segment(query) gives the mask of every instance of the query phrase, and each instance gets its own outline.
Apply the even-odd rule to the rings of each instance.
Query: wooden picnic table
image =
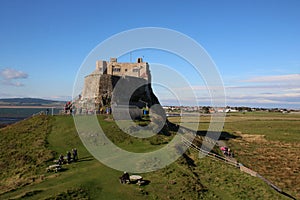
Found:
[[[130,181],[139,181],[143,179],[142,176],[138,175],[132,175],[128,178],[130,178]]]

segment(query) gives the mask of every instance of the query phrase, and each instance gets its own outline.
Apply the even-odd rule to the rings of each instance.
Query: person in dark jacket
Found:
[[[67,159],[67,163],[70,163],[71,161],[71,154],[68,150],[67,153],[67,157],[66,155]]]
[[[64,164],[64,156],[61,154],[59,157],[58,164],[59,162],[59,166],[60,165]]]
[[[128,173],[127,172],[123,172],[125,173],[121,176],[123,177],[120,177],[120,181],[122,184],[129,183],[130,183],[130,178]]]
[[[72,150],[73,156],[73,160],[76,161],[78,160],[78,156],[77,149],[75,148],[73,149]]]

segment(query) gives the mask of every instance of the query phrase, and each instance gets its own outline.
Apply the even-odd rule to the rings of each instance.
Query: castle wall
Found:
[[[117,76],[129,76],[141,78],[145,79],[150,81],[151,79],[150,73],[149,66],[147,62],[143,62],[142,58],[138,58],[136,63],[119,63],[116,58],[111,58],[109,62],[101,60],[96,61],[96,68],[95,72],[97,72],[103,74],[107,74]]]
[[[107,74],[118,76],[129,76],[141,78],[148,80],[149,80],[149,75],[150,75],[148,62],[147,64],[146,62],[140,63],[125,63],[110,62],[107,66]]]
[[[94,73],[96,74],[91,74],[85,77],[84,86],[82,93],[82,98],[85,99],[94,99],[98,94],[99,89],[100,85],[100,78],[101,74],[99,73]]]
[[[159,104],[158,100],[153,93],[151,86],[151,77],[148,63],[144,62],[139,58],[136,63],[118,63],[116,58],[112,58],[110,62],[104,61],[96,61],[96,68],[94,72],[87,76],[85,78],[84,86],[81,97],[82,103],[81,107],[86,107],[86,109],[94,109],[92,108],[98,109],[103,106],[120,105],[124,105],[128,104],[137,106],[141,108],[147,105],[150,106],[154,104]],[[120,90],[116,92],[115,87],[118,82],[120,83],[118,90]],[[123,97],[132,97],[128,100]]]
[[[107,74],[107,62],[102,60],[98,60],[97,62],[96,60],[96,71],[98,71],[103,74]]]

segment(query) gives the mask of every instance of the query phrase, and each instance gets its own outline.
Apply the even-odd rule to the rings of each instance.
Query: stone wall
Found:
[[[119,63],[116,58],[111,58],[109,62],[100,60],[96,62],[96,70],[89,75],[85,77],[84,88],[82,92],[82,100],[86,102],[91,102],[95,103],[99,106],[110,106],[113,94],[112,93],[119,79],[122,83],[118,84],[120,89],[115,93],[114,104],[124,105],[129,103],[141,107],[141,105],[145,106],[145,104],[152,105],[158,102],[158,100],[155,96],[152,91],[151,84],[151,75],[148,63],[144,62],[142,58],[138,58],[136,63]],[[123,99],[129,95],[133,97],[129,100]],[[134,95],[127,94],[131,92]]]
[[[111,62],[101,61],[97,61],[95,71],[89,75],[85,77],[84,88],[82,92],[81,98],[77,101],[76,106],[82,110],[99,112],[107,107],[126,106],[130,105],[130,108],[140,109],[144,107],[150,107],[155,104],[160,106],[158,99],[153,92],[151,84],[151,76],[148,63],[144,62],[139,58],[136,63],[118,63],[116,59],[111,59]],[[158,115],[160,115],[163,109],[158,108]],[[112,71],[116,68],[120,68],[120,71]],[[135,71],[136,67],[139,67],[139,71]]]
[[[85,77],[84,86],[82,93],[82,97],[85,99],[89,99],[93,98],[98,95],[98,91],[100,86],[100,77],[103,76],[99,73],[93,73]]]
[[[81,99],[82,101],[95,103],[98,107],[107,106],[111,106],[111,104],[122,105],[134,105],[140,107],[151,106],[155,104],[160,104],[157,98],[154,94],[152,90],[151,83],[144,79],[128,76],[123,76],[123,77],[97,73],[93,73],[85,78],[85,83]]]
[[[141,78],[148,80],[151,80],[150,72],[149,70],[149,66],[147,62],[143,62],[142,58],[138,58],[136,63],[128,63],[130,62],[119,63],[116,58],[111,58],[109,62],[101,60],[97,61],[96,64],[96,71],[94,72],[98,72],[102,74],[107,74],[117,76],[129,76]]]

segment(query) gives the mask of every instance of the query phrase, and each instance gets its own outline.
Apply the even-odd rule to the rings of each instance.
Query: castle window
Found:
[[[139,72],[139,68],[135,68],[131,71],[135,72]]]
[[[113,68],[113,72],[120,72],[122,70],[119,68]]]
[[[125,72],[127,72],[127,69],[125,69]]]

